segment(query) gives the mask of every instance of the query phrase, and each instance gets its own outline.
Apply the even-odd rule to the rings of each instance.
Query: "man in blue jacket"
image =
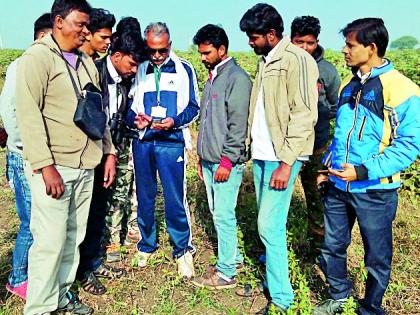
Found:
[[[186,149],[191,149],[191,137],[188,127],[199,116],[199,107],[197,94],[198,88],[195,73],[191,64],[177,56],[171,50],[171,43],[169,31],[165,23],[157,22],[147,26],[144,33],[148,52],[148,60],[140,64],[133,89],[134,99],[127,118],[128,125],[139,129],[139,139],[133,139],[133,155],[138,205],[138,223],[141,235],[136,256],[139,267],[145,267],[149,258],[157,248],[155,214],[155,200],[157,192],[157,171],[161,181],[165,202],[165,215],[168,232],[174,245],[173,256],[178,262],[178,272],[182,277],[191,278],[194,274],[193,259],[192,254],[195,250],[192,244],[192,237],[190,217],[186,197],[186,163],[187,158]]]
[[[392,63],[384,57],[388,41],[388,33],[382,20],[377,18],[366,18],[353,21],[341,31],[347,40],[342,51],[347,65],[353,68],[353,75],[343,82],[340,93],[334,139],[324,159],[324,164],[328,167],[329,177],[329,189],[325,198],[325,237],[320,262],[329,284],[329,291],[331,298],[315,308],[315,314],[334,314],[341,311],[343,303],[351,295],[352,283],[347,276],[347,249],[351,241],[351,231],[357,217],[365,250],[364,262],[368,271],[365,296],[360,302],[359,314],[385,314],[381,303],[390,279],[392,255],[392,223],[396,214],[398,199],[397,189],[400,185],[400,172],[416,160],[420,151],[420,95],[418,86],[393,68]],[[327,175],[319,175],[318,183],[328,180]]]

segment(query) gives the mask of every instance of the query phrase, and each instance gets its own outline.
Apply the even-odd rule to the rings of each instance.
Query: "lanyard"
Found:
[[[159,85],[161,74],[161,69],[155,65],[153,65],[154,76],[155,80],[156,89],[157,97],[157,103],[159,106],[160,102],[160,89]]]

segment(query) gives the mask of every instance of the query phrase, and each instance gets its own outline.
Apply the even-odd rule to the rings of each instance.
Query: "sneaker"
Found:
[[[90,307],[84,304],[79,300],[77,295],[69,291],[69,292],[66,293],[66,295],[69,300],[68,304],[64,307],[60,308],[57,309],[58,312],[63,312],[67,313],[84,315],[88,315],[93,313],[93,308]]]
[[[12,294],[17,296],[24,300],[26,300],[27,287],[28,283],[27,281],[26,281],[19,285],[20,286],[13,287],[9,284],[6,284],[6,290]]]
[[[221,273],[213,270],[209,270],[207,273],[200,277],[196,277],[191,280],[191,281],[195,286],[200,287],[205,287],[211,290],[227,289],[236,287],[237,283],[237,281],[233,278],[229,278],[225,276]]]
[[[193,262],[193,257],[191,252],[190,251],[186,251],[183,256],[179,257],[177,260],[178,270],[178,274],[184,278],[189,279],[195,276],[195,272]]]
[[[314,315],[331,315],[335,314],[340,313],[342,312],[342,308],[346,300],[347,299],[337,300],[331,299],[327,299],[327,300],[316,306],[314,310]]]
[[[108,244],[106,251],[106,262],[110,263],[117,262],[121,261],[121,257],[120,246],[117,244],[113,243],[109,245]]]
[[[126,275],[127,273],[125,269],[121,268],[113,267],[102,263],[93,273],[96,277],[101,278],[105,278],[112,279],[121,278],[121,277]]]
[[[137,251],[134,256],[137,262],[137,266],[141,268],[143,268],[147,266],[147,263],[149,259],[152,255],[154,253],[148,253],[140,251]]]

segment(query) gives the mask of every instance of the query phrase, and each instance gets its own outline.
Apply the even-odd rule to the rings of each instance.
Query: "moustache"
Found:
[[[152,58],[152,61],[155,62],[160,62],[166,60],[163,58]]]

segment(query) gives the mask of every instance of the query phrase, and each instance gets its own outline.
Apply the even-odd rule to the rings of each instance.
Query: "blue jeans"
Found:
[[[201,163],[207,194],[210,212],[212,213],[214,223],[217,234],[218,242],[218,254],[217,267],[218,271],[231,278],[236,276],[236,265],[243,262],[243,257],[240,252],[238,247],[237,230],[237,222],[235,212],[239,190],[242,180],[244,167],[241,165],[235,165],[232,169],[228,181],[224,182],[215,182],[214,177],[219,164],[203,161]]]
[[[187,156],[183,142],[165,141],[146,141],[135,139],[133,142],[133,155],[137,198],[138,204],[137,219],[141,236],[141,238],[137,245],[138,250],[142,252],[151,253],[155,251],[158,247],[157,242],[157,230],[155,218],[155,203],[157,192],[157,174],[158,172],[163,191],[165,211],[165,217],[167,229],[173,244],[173,257],[176,258],[183,256],[186,251],[195,251],[192,241],[192,234],[190,217],[186,194],[186,163]]]
[[[352,282],[347,276],[347,249],[351,241],[351,232],[356,218],[357,218],[364,246],[365,254],[364,260],[368,273],[364,300],[361,301],[360,314],[385,314],[381,306],[382,298],[388,285],[391,271],[392,251],[392,222],[395,218],[398,202],[397,190],[362,193],[351,193],[342,191],[332,186],[329,190],[325,199],[325,209],[324,213],[325,227],[325,237],[320,259],[321,265],[330,286],[329,293],[334,300],[350,297],[352,289]]]
[[[294,183],[303,162],[297,161],[293,164],[287,188],[283,190],[277,190],[270,187],[270,182],[272,174],[279,166],[279,162],[255,160],[253,162],[254,181],[256,192],[258,211],[258,229],[259,235],[266,249],[266,274],[268,287],[272,301],[276,305],[287,309],[292,303],[294,296],[292,287],[289,280],[288,261],[288,255],[286,233],[286,227],[288,212],[292,196]]]
[[[26,281],[28,277],[27,273],[28,265],[28,252],[33,240],[32,235],[29,228],[31,211],[31,198],[30,189],[24,173],[23,162],[22,156],[20,154],[12,152],[8,152],[7,157],[6,175],[9,182],[13,184],[15,195],[16,208],[18,216],[21,222],[19,227],[12,258],[12,270],[9,276],[8,281],[10,286],[14,287],[18,286]]]

